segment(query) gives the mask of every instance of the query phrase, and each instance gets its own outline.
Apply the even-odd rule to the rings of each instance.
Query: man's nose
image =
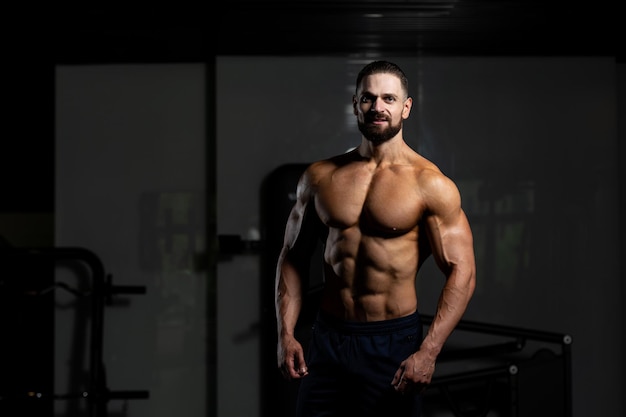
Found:
[[[372,104],[371,111],[378,113],[384,110],[384,103],[382,99],[378,98],[374,100]]]

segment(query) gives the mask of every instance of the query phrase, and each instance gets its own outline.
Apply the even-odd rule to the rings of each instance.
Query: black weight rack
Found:
[[[107,274],[99,257],[90,250],[78,247],[50,248],[26,248],[0,247],[0,416],[11,416],[48,417],[53,415],[54,401],[71,401],[75,408],[72,412],[73,416],[105,417],[109,414],[107,408],[110,400],[119,399],[127,400],[149,398],[149,391],[143,390],[131,391],[111,390],[107,385],[103,355],[103,333],[105,306],[112,304],[112,297],[119,294],[146,294],[146,288],[142,286],[125,286],[113,285],[111,275]],[[89,329],[83,329],[83,334],[88,334],[86,352],[79,352],[74,359],[79,361],[87,355],[87,374],[76,392],[57,393],[54,384],[55,291],[66,291],[76,297],[86,309],[88,317],[81,320]],[[72,265],[79,276],[80,287],[73,287],[64,282],[55,282],[55,270],[60,265]]]
[[[457,325],[454,334],[460,336],[445,346],[438,358],[438,370],[424,396],[424,416],[485,417],[495,416],[510,417],[533,417],[547,415],[554,417],[572,417],[572,338],[569,334],[463,320]],[[422,320],[425,326],[432,324],[433,316],[422,314]]]

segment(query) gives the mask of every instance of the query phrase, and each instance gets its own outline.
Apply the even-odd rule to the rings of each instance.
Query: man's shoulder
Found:
[[[416,178],[417,186],[425,204],[435,211],[451,207],[456,206],[460,203],[459,198],[460,197],[458,188],[454,181],[441,171],[436,165],[432,164],[416,170]],[[433,209],[438,206],[440,209]]]
[[[327,158],[316,161],[310,164],[307,169],[307,173],[314,175],[322,175],[327,174],[347,165],[355,161],[354,153],[355,152],[352,151],[342,154],[335,155]]]
[[[336,164],[332,163],[330,159],[321,160],[315,161],[309,164],[304,171],[300,179],[301,183],[306,185],[310,187],[320,183],[323,178],[329,175],[336,169]]]
[[[441,174],[442,173],[437,164],[430,159],[423,155],[414,151],[412,155],[411,162],[412,166],[415,168],[416,172],[424,172],[437,173]]]

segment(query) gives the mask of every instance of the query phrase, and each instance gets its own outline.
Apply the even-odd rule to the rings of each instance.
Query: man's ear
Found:
[[[354,115],[358,115],[357,106],[357,99],[356,95],[353,95],[352,101],[353,107],[353,111]]]
[[[401,118],[406,119],[409,117],[412,106],[412,99],[413,98],[409,97],[405,100]]]

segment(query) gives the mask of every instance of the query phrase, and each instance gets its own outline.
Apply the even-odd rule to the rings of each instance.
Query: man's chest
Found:
[[[321,183],[316,194],[316,208],[320,217],[324,223],[331,227],[346,228],[357,225],[361,228],[376,231],[394,233],[411,230],[418,224],[423,212],[423,200],[415,182],[410,176],[386,175],[357,175],[338,177],[333,178]]]

